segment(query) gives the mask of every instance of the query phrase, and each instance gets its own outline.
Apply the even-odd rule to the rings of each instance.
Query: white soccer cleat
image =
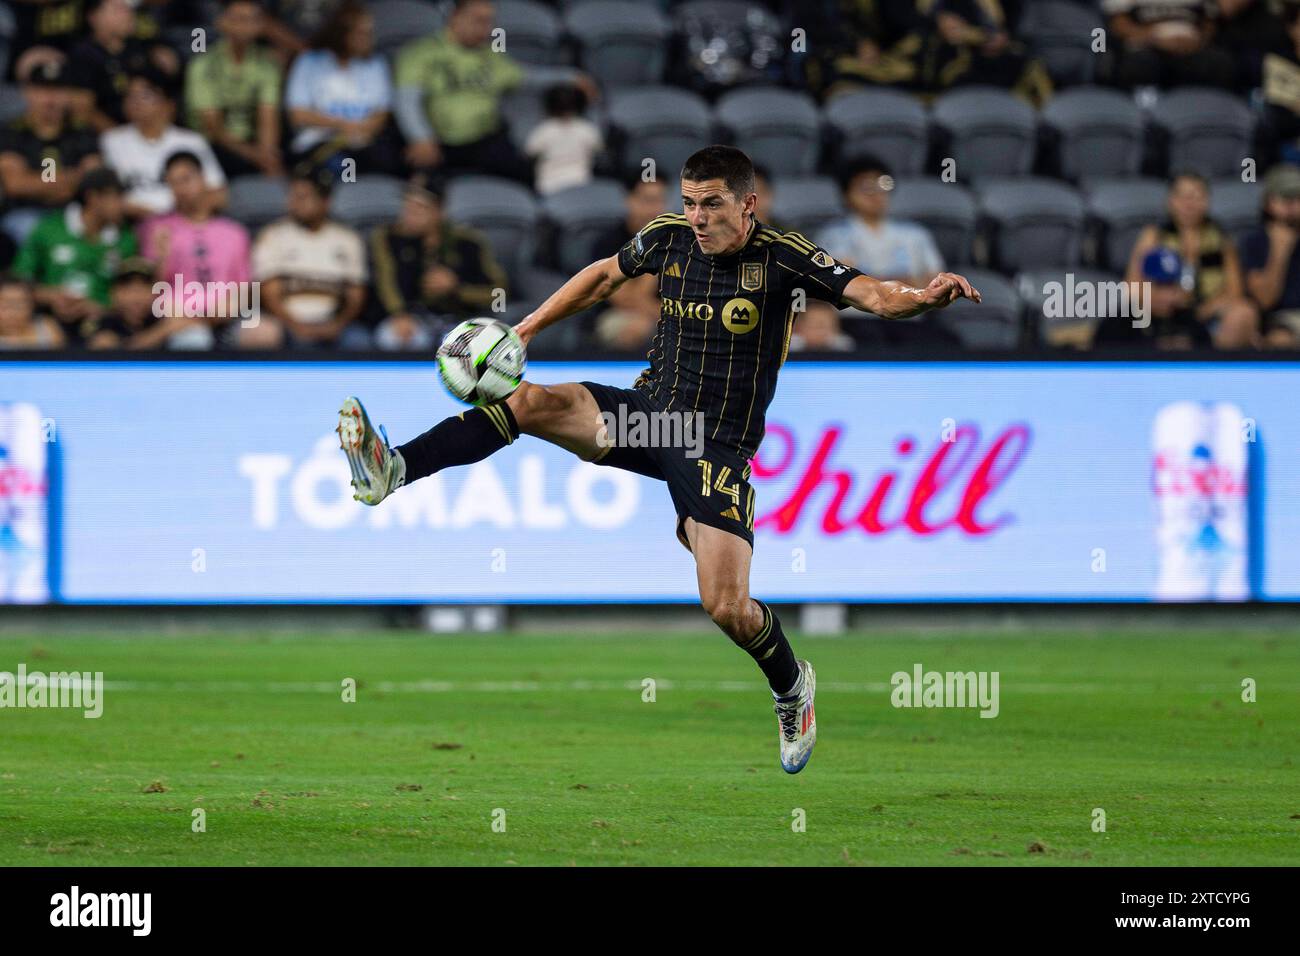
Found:
[[[816,739],[816,725],[814,705],[815,687],[815,671],[807,660],[798,660],[798,664],[802,677],[800,691],[791,701],[775,698],[774,709],[778,718],[781,767],[788,773],[794,774],[802,770],[810,758]]]
[[[404,484],[405,470],[401,457],[391,450],[382,427],[378,433],[372,428],[361,402],[356,397],[347,397],[340,410],[337,431],[342,449],[346,454],[352,473],[351,481],[355,499],[369,505],[376,505]]]

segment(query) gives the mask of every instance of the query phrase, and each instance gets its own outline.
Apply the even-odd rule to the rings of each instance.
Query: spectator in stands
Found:
[[[809,55],[804,59],[805,78],[809,91],[824,99],[861,86],[896,88],[914,92],[922,91],[922,53],[928,28],[914,0],[876,0],[870,3],[851,0],[826,0],[820,3],[799,7],[800,23],[807,22]]]
[[[1288,3],[1283,9],[1281,34],[1287,42],[1278,49],[1263,53],[1262,72],[1263,117],[1259,132],[1261,149],[1266,157],[1279,159],[1286,163],[1300,164],[1300,3]]]
[[[1145,86],[1168,87],[1191,85],[1232,87],[1236,67],[1231,55],[1213,42],[1215,5],[1213,0],[1103,0],[1102,8],[1107,17],[1108,49],[1098,66],[1099,81],[1128,89]]]
[[[265,33],[281,63],[286,64],[309,48],[308,38],[316,36],[336,11],[342,0],[267,0],[268,13]]]
[[[228,218],[215,215],[199,158],[192,153],[182,151],[172,154],[165,163],[164,179],[173,196],[173,212],[146,220],[141,227],[140,243],[144,256],[157,264],[157,279],[172,286],[172,303],[187,303],[191,297],[185,289],[186,283],[197,282],[205,285],[204,315],[214,338],[224,344],[235,346],[241,301],[239,285],[251,282],[249,237],[243,226]],[[219,289],[207,283],[222,284]]]
[[[1168,217],[1160,223],[1147,226],[1139,234],[1130,258],[1126,280],[1139,281],[1143,263],[1150,250],[1166,246],[1176,251],[1185,265],[1198,318],[1209,326],[1217,349],[1257,348],[1260,343],[1258,310],[1245,296],[1240,261],[1234,244],[1226,231],[1209,217],[1209,185],[1203,177],[1193,173],[1181,173],[1171,180],[1167,201]]]
[[[9,70],[6,79],[13,81],[28,75],[35,66],[46,63],[56,63],[66,68],[68,53],[84,34],[83,0],[17,0],[8,4],[14,20],[14,32],[10,42]]]
[[[1236,88],[1245,91],[1260,86],[1262,62],[1269,53],[1286,55],[1292,47],[1284,21],[1286,14],[1295,8],[1295,0],[1217,0],[1217,17],[1215,38],[1229,53],[1237,67]]]
[[[595,322],[594,340],[597,346],[612,351],[645,353],[650,345],[659,320],[659,304],[657,298],[628,291],[628,282],[614,292],[606,301],[609,307],[598,316]]]
[[[211,148],[201,135],[174,125],[175,105],[170,83],[166,76],[157,71],[147,70],[130,77],[124,106],[130,123],[110,130],[101,135],[101,150],[105,163],[117,171],[127,189],[127,212],[133,218],[142,218],[171,211],[172,194],[162,179],[167,157],[176,152],[191,152],[202,162],[211,209],[223,208],[227,198],[226,178]]]
[[[1148,323],[1136,325],[1133,315],[1106,316],[1097,325],[1092,342],[1094,349],[1112,346],[1133,348],[1150,347],[1162,350],[1185,350],[1195,348],[1208,348],[1212,345],[1209,331],[1197,315],[1192,294],[1183,281],[1188,267],[1172,248],[1162,246],[1147,250],[1139,263],[1135,279],[1150,284],[1146,304],[1150,312]]]
[[[1296,242],[1300,234],[1300,167],[1284,163],[1271,169],[1265,179],[1264,224],[1245,237],[1242,246],[1242,259],[1247,289],[1263,313],[1266,342],[1275,348],[1295,348],[1300,342],[1300,245]]]
[[[642,228],[654,218],[668,211],[666,203],[667,189],[659,179],[645,180],[639,171],[626,178],[625,217],[623,221],[607,230],[596,239],[588,256],[594,261],[614,254]]]
[[[22,86],[26,112],[0,129],[0,185],[6,202],[3,226],[16,243],[21,243],[43,214],[53,208],[61,207],[74,199],[84,173],[100,164],[97,138],[93,131],[72,121],[68,115],[68,101],[62,66],[57,61],[46,61],[33,67]]]
[[[1010,35],[1020,16],[1020,3],[1016,0],[934,0],[928,13],[932,27],[923,58],[924,70],[922,79],[927,89],[936,92],[956,86],[978,84],[998,86],[1010,90],[1036,107],[1043,106],[1052,94],[1052,82],[1043,64],[1030,56],[1025,45]]]
[[[754,214],[754,218],[762,223],[779,229],[783,227],[771,220],[773,195],[774,195],[770,170],[762,164],[755,163],[754,167],[756,191],[756,202]]]
[[[439,340],[457,321],[490,313],[495,300],[509,290],[507,276],[494,258],[488,243],[479,233],[450,221],[444,213],[442,185],[435,179],[417,173],[406,188],[400,217],[396,223],[374,227],[369,238],[374,295],[370,312],[376,326],[376,344],[384,348],[423,348]]]
[[[391,173],[398,169],[400,149],[389,123],[393,102],[393,91],[386,61],[374,52],[374,20],[363,4],[354,0],[347,0],[336,9],[313,41],[313,49],[298,56],[288,74],[284,103],[294,132],[290,147],[294,160],[342,173],[344,159],[354,159],[356,172]]]
[[[181,312],[163,316],[157,308],[154,290],[154,263],[140,256],[123,260],[113,278],[110,307],[106,313],[85,322],[81,329],[81,338],[90,350],[119,349],[151,350],[164,348],[181,349],[208,349],[214,341],[211,329],[203,318],[187,317]]]
[[[457,0],[443,33],[413,42],[402,49],[396,67],[398,121],[408,144],[406,158],[413,167],[494,174],[532,184],[531,165],[521,156],[509,138],[501,109],[501,97],[521,84],[525,71],[506,53],[493,50],[489,42],[495,25],[495,9],[490,0]]]
[[[844,165],[839,174],[839,183],[850,215],[824,228],[816,240],[832,257],[879,279],[896,279],[921,289],[939,272],[945,268],[941,255],[928,229],[919,224],[889,219],[889,201],[895,182],[886,164],[876,157],[864,156]]]
[[[87,171],[81,182],[78,200],[64,209],[48,213],[31,232],[20,249],[14,265],[15,274],[35,284],[37,305],[52,312],[72,341],[79,341],[77,330],[86,319],[97,317],[109,303],[109,285],[118,263],[137,252],[136,239],[126,222],[123,186],[112,169],[98,168]]]
[[[334,177],[328,170],[295,167],[287,196],[288,217],[267,226],[257,238],[252,254],[254,278],[260,282],[261,316],[256,326],[240,329],[240,345],[251,348],[277,347],[285,343],[302,347],[365,346],[370,339],[363,329],[351,329],[365,303],[367,273],[363,240],[351,229],[328,218]]]
[[[227,0],[215,24],[222,38],[206,52],[191,58],[186,71],[185,96],[189,126],[207,136],[227,177],[261,173],[271,177],[284,173],[280,152],[280,117],[281,69],[276,59],[257,44],[264,30],[264,13],[260,0]]]
[[[839,311],[830,303],[814,299],[808,299],[805,310],[797,316],[789,342],[790,352],[809,351],[828,351],[845,352],[854,351],[857,346],[852,337],[842,331]]]
[[[0,350],[11,349],[50,349],[62,347],[65,343],[64,335],[57,322],[45,316],[36,313],[36,305],[32,290],[28,282],[10,274],[0,274]]]
[[[125,121],[124,100],[130,75],[151,67],[175,78],[179,72],[179,60],[175,52],[164,45],[142,41],[133,36],[135,29],[134,6],[126,0],[86,0],[85,14],[90,36],[72,49],[69,60],[69,83],[76,88],[72,107],[78,119],[101,133]]]
[[[524,147],[524,153],[536,163],[536,191],[544,195],[591,181],[596,158],[604,149],[603,138],[597,126],[582,115],[586,108],[586,96],[578,86],[571,84],[556,84],[545,91],[544,102],[547,118],[530,133]]]

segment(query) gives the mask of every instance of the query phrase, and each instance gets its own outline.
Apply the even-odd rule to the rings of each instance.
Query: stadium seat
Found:
[[[589,0],[567,9],[564,20],[567,31],[579,43],[581,66],[607,87],[630,86],[661,83],[665,69],[667,42],[670,30],[668,21],[656,6],[627,0]]]
[[[363,233],[375,225],[395,221],[402,210],[403,180],[388,176],[371,174],[358,176],[355,183],[343,184],[334,189],[331,210],[332,216],[341,222]]]
[[[1160,221],[1166,216],[1166,185],[1155,178],[1092,182],[1085,191],[1087,213],[1092,220],[1096,251],[1093,260],[1097,266],[1124,273],[1138,234],[1144,226]]]
[[[1210,188],[1210,216],[1232,235],[1239,246],[1244,236],[1261,224],[1264,193],[1262,183],[1242,183],[1238,177],[1212,181]]]
[[[607,110],[608,121],[612,131],[618,165],[621,170],[638,169],[645,158],[654,158],[658,168],[675,176],[690,155],[712,139],[712,117],[707,102],[695,93],[674,87],[652,86],[647,88],[615,90],[610,93]]]
[[[517,278],[532,261],[536,248],[535,235],[539,212],[532,192],[518,183],[491,176],[464,176],[452,180],[447,189],[446,214],[455,222],[475,228],[487,237],[499,263],[505,268],[513,280]]]
[[[375,0],[367,5],[374,20],[375,52],[386,57],[393,57],[402,46],[410,42],[424,38],[441,31],[446,20],[447,10],[444,5],[421,0]]]
[[[963,183],[978,179],[1028,174],[1032,168],[1037,140],[1036,117],[1033,108],[1004,90],[992,87],[967,87],[939,96],[933,107],[934,124],[943,131],[944,155],[955,160],[957,177]]]
[[[928,146],[928,119],[925,109],[915,97],[892,90],[880,89],[847,92],[832,98],[823,109],[823,115],[835,139],[834,157],[837,162],[843,162],[864,154],[872,155],[889,164],[895,176],[913,176],[923,172]]]
[[[1079,87],[1061,92],[1050,101],[1041,113],[1044,126],[1055,134],[1059,172],[1064,178],[1077,182],[1084,178],[1117,178],[1137,176],[1141,165],[1145,143],[1144,125],[1141,113],[1130,97],[1113,90],[1097,87]]]
[[[495,5],[497,25],[504,30],[506,53],[517,60],[527,64],[556,65],[567,63],[566,52],[561,42],[562,30],[560,18],[551,8],[534,0],[498,0]]]
[[[819,115],[814,101],[807,94],[773,87],[750,87],[729,92],[720,98],[716,106],[716,114],[720,122],[730,133],[736,146],[746,151],[756,163],[767,166],[775,176],[811,174],[816,166],[820,145]]]
[[[958,300],[936,314],[939,325],[955,334],[967,349],[1014,349],[1019,345],[1022,335],[1023,304],[1015,289],[1006,279],[994,272],[977,268],[958,267],[952,270],[964,275],[981,294],[982,302],[978,304],[966,299]]]
[[[1168,174],[1191,170],[1208,177],[1241,175],[1243,159],[1251,155],[1254,122],[1252,112],[1241,99],[1220,90],[1208,88],[1183,88],[1167,93],[1157,102],[1151,118],[1167,139]]]
[[[1006,272],[1048,267],[1077,265],[1081,258],[1084,205],[1082,197],[1076,190],[1058,181],[1033,177],[986,181],[978,193],[982,213],[995,227],[991,260]]]
[[[1057,88],[1089,83],[1093,80],[1097,55],[1091,48],[1094,30],[1103,28],[1104,24],[1095,4],[1083,5],[1062,0],[1036,0],[1026,4],[1017,35],[1025,39],[1035,56],[1042,61]]]
[[[286,177],[269,177],[258,175],[236,177],[229,184],[229,198],[225,214],[246,226],[252,232],[272,221],[285,216],[288,184]]]
[[[556,261],[562,270],[573,274],[590,263],[592,245],[600,235],[619,224],[626,215],[624,189],[618,182],[606,179],[596,179],[589,183],[562,190],[545,197],[541,208],[555,230],[554,252]],[[610,249],[606,254],[613,254],[616,250]]]
[[[971,261],[977,222],[977,203],[967,188],[957,184],[926,179],[899,179],[890,204],[890,214],[893,218],[918,222],[929,229],[946,263]]]
[[[825,225],[847,214],[838,184],[830,177],[782,177],[773,182],[772,218],[780,227],[795,229],[811,238]]]
[[[26,111],[26,105],[19,86],[8,84],[0,84],[0,123],[6,123],[19,117]]]
[[[1036,270],[1019,273],[1015,278],[1015,284],[1030,320],[1030,327],[1040,344],[1055,347],[1090,348],[1094,329],[1105,310],[1105,303],[1113,300],[1101,293],[1105,287],[1101,284],[1120,282],[1123,276],[1109,272],[1087,269],[1068,270]],[[1092,284],[1095,297],[1092,315],[1076,315],[1080,292],[1085,283]],[[1063,307],[1049,316],[1047,305],[1050,298]],[[1059,291],[1054,295],[1050,283],[1059,283]]]

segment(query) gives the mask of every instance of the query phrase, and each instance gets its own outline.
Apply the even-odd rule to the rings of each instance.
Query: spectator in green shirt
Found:
[[[525,70],[505,53],[494,50],[491,43],[496,11],[490,0],[457,0],[443,33],[411,43],[402,49],[396,64],[397,108],[398,122],[408,143],[406,158],[413,167],[449,171],[470,170],[504,176],[532,184],[531,165],[510,141],[500,109],[502,96],[522,83]]]
[[[110,168],[91,169],[82,179],[77,202],[44,217],[23,243],[14,262],[13,273],[35,284],[37,303],[55,315],[70,341],[79,341],[76,331],[86,320],[98,317],[109,304],[112,277],[121,261],[137,253],[136,239],[125,222],[125,199],[122,184]]]
[[[279,105],[281,86],[281,70],[275,58],[256,44],[264,31],[265,15],[259,0],[227,0],[216,24],[221,39],[209,51],[194,55],[187,67],[185,90],[189,126],[205,134],[228,177],[258,173],[274,176],[282,174]]]

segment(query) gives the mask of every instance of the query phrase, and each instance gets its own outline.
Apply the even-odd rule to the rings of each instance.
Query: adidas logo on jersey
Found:
[[[682,273],[679,264],[676,262],[664,269],[663,274],[666,277],[671,277],[682,278]]]

